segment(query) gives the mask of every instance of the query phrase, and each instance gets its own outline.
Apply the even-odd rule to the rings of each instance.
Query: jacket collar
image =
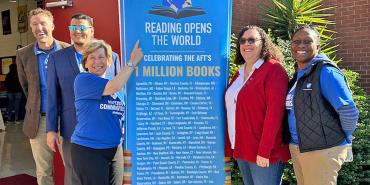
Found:
[[[255,69],[259,69],[262,65],[264,62],[264,60],[260,58],[261,59],[259,59],[254,63],[253,68]],[[244,69],[246,64],[244,64],[239,68],[238,73],[239,71],[239,75],[243,75],[244,77]]]

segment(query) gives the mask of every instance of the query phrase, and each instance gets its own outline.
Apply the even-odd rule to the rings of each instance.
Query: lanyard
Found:
[[[79,53],[78,54],[76,50],[75,53],[75,58],[77,62],[78,67],[80,71],[80,72],[84,72],[85,71],[82,65],[82,61],[81,63],[82,59],[82,58],[80,54]]]

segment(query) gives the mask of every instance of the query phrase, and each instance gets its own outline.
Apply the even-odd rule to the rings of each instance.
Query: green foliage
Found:
[[[235,34],[233,33],[231,36],[231,45],[230,43],[231,47],[230,57],[229,72],[229,79],[231,79],[233,75],[234,75],[238,68],[238,66],[234,63],[236,56],[237,42],[237,38]]]
[[[369,150],[370,142],[370,130],[369,123],[364,124],[360,123],[354,135],[356,137],[353,143],[353,153],[354,161],[350,163],[345,163],[339,173],[338,182],[339,185],[355,185],[370,184],[370,159],[369,155],[370,149]]]
[[[243,185],[243,181],[241,173],[238,168],[238,167],[237,163],[235,159],[232,159],[232,166],[231,170],[232,170],[231,176],[232,182],[233,185]]]
[[[284,167],[283,175],[282,180],[282,184],[285,185],[293,185],[297,184],[295,177],[294,171],[293,168],[292,161],[288,161],[286,165]]]
[[[310,24],[314,24],[320,27],[318,29],[323,31],[323,35],[330,35],[330,33],[335,33],[331,30],[327,29],[327,25],[335,23],[326,19],[328,17],[333,15],[325,13],[327,11],[334,8],[332,7],[322,7],[322,0],[269,0],[271,1],[266,1],[260,5],[259,9],[262,10],[261,12],[263,24],[266,28],[273,28],[274,35],[281,38],[286,40],[290,39],[295,29],[301,25]]]
[[[306,25],[313,25],[317,26],[316,28],[320,34],[321,42],[320,41],[321,51],[324,53],[333,61],[337,63],[342,59],[336,59],[335,55],[338,45],[332,45],[334,31],[327,28],[327,25],[334,24],[334,22],[327,19],[329,17],[333,14],[324,13],[334,8],[335,7],[323,7],[322,4],[323,0],[271,0],[269,1],[264,1],[259,7],[261,11],[261,18],[263,25],[266,30],[271,29],[272,36],[280,38],[284,40],[290,40],[294,32],[299,26]]]
[[[359,77],[358,73],[348,70],[343,70],[343,71],[347,78],[350,87],[353,93],[353,97],[359,110],[360,116],[358,127],[354,134],[355,138],[353,141],[353,152],[354,158],[353,162],[344,164],[339,174],[338,180],[338,184],[343,185],[355,185],[370,184],[370,120],[370,97],[366,94],[364,90],[359,87],[356,83]]]
[[[295,71],[294,66],[295,62],[291,54],[290,47],[290,41],[285,40],[278,38],[274,38],[272,37],[273,42],[278,46],[280,50],[283,54],[284,56],[284,60],[283,65],[287,72],[291,79]]]

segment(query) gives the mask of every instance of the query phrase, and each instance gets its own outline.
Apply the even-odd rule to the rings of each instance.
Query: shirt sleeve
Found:
[[[120,72],[121,67],[121,63],[119,57],[117,53],[113,52],[112,54],[112,58],[113,62],[115,65],[115,67],[117,74]]]
[[[117,54],[114,52],[112,52],[112,62],[110,66],[106,69],[106,74],[105,78],[108,79],[113,79],[115,75],[116,76],[120,71],[121,67],[121,65],[118,54]]]
[[[347,85],[344,77],[342,73],[336,68],[332,66],[326,65],[322,68],[322,70],[320,74],[320,86],[322,94],[329,103],[337,110],[343,106],[347,105],[351,105],[354,104],[350,91]]]
[[[109,80],[99,77],[93,74],[86,73],[82,73],[77,76],[75,80],[74,86],[75,96],[76,102],[77,100],[86,99],[100,99],[102,98],[105,87]]]

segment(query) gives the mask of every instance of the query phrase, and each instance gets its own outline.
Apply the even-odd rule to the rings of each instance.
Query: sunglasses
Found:
[[[257,38],[240,38],[239,40],[239,44],[242,45],[244,45],[246,43],[250,44],[250,45],[255,43],[255,42],[263,39],[259,38],[255,39]]]
[[[74,31],[78,30],[82,32],[87,30],[91,28],[91,26],[79,25],[80,26],[72,25],[68,27],[69,29],[69,31]]]

